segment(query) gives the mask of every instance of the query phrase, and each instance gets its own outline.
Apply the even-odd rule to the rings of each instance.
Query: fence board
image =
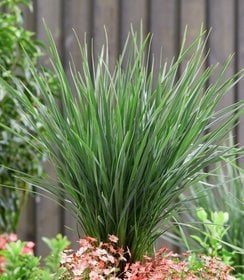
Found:
[[[227,57],[235,51],[234,46],[235,39],[234,36],[235,32],[234,21],[234,1],[224,0],[217,0],[215,1],[208,1],[208,9],[209,19],[208,26],[212,27],[212,29],[209,40],[210,53],[209,62],[210,65],[219,62],[221,67],[224,63]],[[234,90],[231,90],[223,99],[219,107],[219,108],[225,106],[234,102]],[[230,75],[234,73],[234,59],[226,73],[225,78],[229,77]]]
[[[120,13],[121,11],[120,18],[120,49],[122,48],[124,43],[126,40],[128,32],[131,28],[131,24],[133,24],[133,28],[138,31],[140,30],[141,22],[142,22],[145,33],[149,32],[148,31],[149,10],[147,9],[149,8],[148,4],[149,2],[145,0],[133,0],[135,1],[127,0],[123,0],[122,2],[121,0]]]
[[[64,66],[69,77],[71,80],[69,68],[70,55],[71,53],[72,57],[76,64],[77,69],[81,69],[81,65],[80,52],[79,47],[76,41],[75,35],[72,29],[74,29],[80,40],[82,45],[84,40],[84,35],[86,32],[87,40],[91,37],[91,24],[89,20],[91,12],[91,0],[74,0],[70,1],[64,1],[63,14],[65,15],[63,25],[63,58]],[[69,239],[73,244],[77,244],[75,242],[78,238],[77,229],[77,225],[75,220],[69,212],[70,211],[65,211],[64,216],[64,227],[63,232]]]
[[[238,59],[237,62],[237,70],[239,70],[243,69],[244,65],[244,31],[243,33],[244,27],[244,3],[242,0],[238,0],[237,5],[237,15],[236,15],[238,19],[237,24],[237,30],[236,34],[237,38],[237,48],[238,52],[236,58]],[[241,146],[244,146],[244,116],[242,115],[240,119],[240,123],[238,127],[238,144],[239,142]],[[244,100],[244,79],[242,79],[238,85],[237,88],[237,94],[236,98],[239,100]],[[244,159],[241,160],[242,164],[244,164]]]
[[[152,54],[155,56],[155,72],[157,73],[159,66],[159,60],[162,48],[162,63],[166,62],[170,62],[174,56],[176,52],[177,46],[177,8],[178,8],[176,0],[169,1],[167,0],[155,0],[154,2],[150,2],[151,7],[150,8],[151,13],[150,22],[150,30],[153,34],[153,39],[151,49]]]
[[[29,195],[29,196],[25,206],[24,207],[21,213],[20,219],[17,231],[19,238],[23,240],[35,240],[35,196],[33,194]],[[24,23],[24,27],[29,30],[34,31],[35,31],[35,17],[34,13],[24,6],[22,10],[23,11]]]
[[[181,2],[181,12],[180,19],[181,33],[183,33],[185,29],[186,26],[188,26],[188,30],[187,34],[189,42],[191,42],[199,33],[201,26],[201,25],[205,23],[205,14],[206,6],[205,0],[197,0],[199,1],[191,0],[184,0],[182,1]]]
[[[162,67],[166,61],[169,65],[175,54],[177,49],[178,37],[178,8],[177,1],[171,0],[173,1],[161,0],[156,0],[150,3],[150,9],[151,15],[149,19],[149,31],[153,34],[153,38],[151,48],[151,53],[154,58],[154,68],[155,74],[157,74],[160,66]],[[171,245],[162,239],[160,237],[156,243],[156,247],[160,248],[164,246],[170,247],[171,249],[175,251],[175,247]],[[155,77],[156,82],[157,77]]]
[[[187,27],[186,47],[190,45],[199,34],[200,30],[201,30],[201,26],[205,27],[205,22],[206,18],[205,17],[206,6],[205,0],[193,1],[195,0],[183,0],[185,1],[181,1],[180,18],[179,25],[180,23],[180,41]],[[185,68],[186,62],[183,62],[183,65],[181,71]]]
[[[64,54],[63,53],[64,63],[68,72],[68,63],[70,59],[70,53],[77,64],[78,70],[81,65],[80,54],[79,48],[76,41],[75,34],[77,34],[82,44],[83,44],[85,38],[85,34],[86,34],[88,41],[91,36],[91,24],[90,20],[91,10],[91,0],[74,0],[70,1],[64,1],[63,12],[64,17],[63,20],[63,30],[62,30]],[[73,28],[75,31],[75,33],[73,32]]]
[[[30,9],[25,6],[24,6],[22,10],[23,11],[24,23],[24,27],[28,29],[28,30],[35,31],[35,16],[34,11],[30,11]],[[35,8],[33,3],[33,9]]]
[[[37,253],[41,255],[45,255],[48,251],[46,247],[42,245],[42,236],[52,237],[61,231],[61,220],[62,216],[60,208],[51,201],[48,200],[37,194],[36,201],[36,233]],[[61,19],[61,1],[57,0],[53,0],[50,6],[50,1],[46,0],[37,0],[36,3],[36,31],[37,35],[41,40],[46,41],[46,38],[42,22],[43,17],[53,35],[55,41],[59,50],[61,49],[61,25],[60,27]],[[54,176],[50,170],[50,166],[47,165],[47,171],[51,173],[50,175]]]
[[[105,42],[105,34],[104,27],[106,27],[106,31],[108,35],[109,41],[109,56],[112,69],[115,65],[118,52],[118,38],[119,30],[118,26],[119,22],[119,0],[108,0],[105,2],[101,0],[94,0],[94,22],[93,26],[94,46],[94,53],[96,57],[100,51],[102,46]]]

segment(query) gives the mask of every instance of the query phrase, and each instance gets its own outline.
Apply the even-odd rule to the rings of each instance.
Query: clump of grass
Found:
[[[71,64],[72,82],[68,80],[51,35],[47,32],[50,46],[52,63],[60,85],[61,112],[51,91],[45,76],[40,74],[30,63],[30,70],[38,90],[45,100],[45,105],[35,98],[30,90],[28,94],[36,101],[34,105],[24,93],[26,88],[20,81],[16,81],[19,90],[13,88],[1,79],[1,85],[18,98],[30,120],[37,119],[42,127],[37,137],[43,148],[49,155],[54,165],[60,187],[30,176],[25,176],[25,180],[50,191],[55,195],[61,194],[66,196],[70,207],[86,235],[94,237],[100,241],[106,241],[109,233],[119,237],[120,246],[130,249],[132,261],[142,258],[145,253],[150,253],[153,243],[161,233],[158,225],[167,221],[175,207],[176,200],[186,187],[199,179],[205,167],[225,157],[235,154],[236,150],[220,145],[223,138],[234,125],[240,111],[241,102],[215,112],[215,108],[221,99],[237,82],[243,75],[243,71],[225,80],[224,75],[231,61],[231,57],[227,59],[224,65],[217,71],[217,64],[203,69],[205,58],[206,32],[202,32],[189,47],[185,49],[185,35],[179,55],[169,66],[165,65],[158,73],[154,73],[153,63],[149,64],[150,35],[144,40],[132,30],[113,72],[110,69],[109,58],[107,46],[103,47],[97,59],[92,56],[86,44],[80,47],[82,66],[81,73]],[[178,79],[179,66],[187,59],[186,68]],[[205,85],[213,75],[217,75],[215,81]]]

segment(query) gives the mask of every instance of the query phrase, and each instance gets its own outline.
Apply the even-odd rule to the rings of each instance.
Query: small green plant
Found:
[[[191,235],[191,237],[197,241],[201,246],[206,253],[210,256],[217,257],[221,257],[224,263],[233,265],[233,262],[230,261],[234,252],[232,254],[225,249],[222,242],[224,237],[229,229],[227,225],[229,218],[229,214],[226,212],[211,212],[210,216],[209,218],[206,211],[202,208],[198,208],[196,213],[201,222],[203,223],[204,231],[201,231],[202,238],[198,235]]]
[[[180,194],[190,185],[199,180],[205,167],[235,154],[239,149],[226,147],[222,144],[223,138],[234,125],[242,109],[243,101],[216,112],[216,107],[221,99],[238,81],[244,75],[242,71],[226,79],[224,74],[231,61],[231,57],[227,59],[223,67],[217,71],[217,64],[202,70],[205,60],[206,32],[202,32],[189,47],[185,48],[185,34],[179,56],[169,66],[165,65],[158,73],[154,73],[153,64],[149,64],[150,35],[144,40],[132,31],[114,70],[110,71],[108,47],[103,48],[98,58],[90,58],[87,46],[80,47],[82,66],[81,74],[74,66],[71,70],[73,79],[70,84],[50,33],[47,31],[54,69],[60,85],[62,112],[53,96],[45,75],[41,75],[34,65],[30,64],[31,78],[35,83],[45,102],[40,102],[22,82],[12,77],[17,89],[0,78],[0,86],[17,98],[38,133],[38,138],[43,150],[49,154],[55,169],[59,185],[45,178],[40,179],[35,176],[19,174],[24,180],[48,190],[57,196],[61,194],[68,199],[71,210],[86,234],[106,243],[109,233],[118,236],[120,245],[125,249],[128,247],[131,253],[130,260],[141,260],[146,253],[150,254],[153,249],[153,243],[162,233],[161,224],[166,224],[177,206],[176,202]],[[178,79],[179,68],[185,59],[189,59],[182,74]],[[39,130],[34,120],[38,120],[44,130]],[[35,108],[28,97],[32,97],[35,102]],[[209,82],[214,74],[216,80]]]
[[[44,266],[40,266],[40,257],[34,256],[33,251],[34,242],[22,242],[17,239],[16,235],[12,235],[8,236],[6,235],[0,235],[1,246],[0,249],[0,280],[22,280],[20,279],[27,280],[56,280],[60,279],[61,275],[65,275],[65,269],[60,267],[61,254],[67,247],[70,244],[66,237],[62,237],[59,233],[54,239],[50,239],[44,238],[45,242],[50,249],[50,253],[44,260]]]
[[[19,239],[18,241],[7,244],[6,249],[7,250],[1,251],[0,250],[0,255],[4,257],[5,260],[4,271],[2,275],[0,275],[0,279],[2,280],[17,279],[31,279],[35,280],[40,279],[38,273],[39,275],[39,271],[38,267],[39,263],[39,258],[31,254],[24,254],[22,253],[26,244],[25,242],[21,242]]]
[[[40,164],[41,156],[36,154],[29,142],[33,145],[38,145],[37,141],[34,141],[28,133],[33,131],[34,127],[27,120],[25,116],[22,112],[19,104],[12,94],[0,87],[0,122],[5,124],[5,126],[18,132],[19,135],[10,133],[8,129],[0,127],[0,233],[5,232],[16,232],[16,230],[21,210],[25,203],[30,185],[18,179],[14,176],[13,169],[27,173],[36,175],[41,172],[41,166]],[[41,43],[33,38],[34,33],[27,30],[23,26],[23,18],[20,3],[32,9],[32,4],[31,0],[0,0],[0,7],[1,11],[0,16],[0,62],[1,66],[0,71],[0,76],[6,81],[14,86],[11,78],[16,77],[22,81],[27,87],[38,95],[34,82],[30,77],[31,75],[29,65],[30,62],[37,67],[38,58],[42,55],[41,50],[42,48]],[[45,69],[45,74],[50,84],[53,84],[54,90],[54,77]],[[25,54],[28,53],[28,58]]]
[[[70,243],[67,238],[68,237],[64,237],[60,234],[59,234],[55,237],[57,238],[49,239],[44,237],[43,239],[44,243],[48,246],[51,251],[51,252],[44,260],[46,269],[48,269],[50,274],[58,273],[57,272],[57,271],[60,265],[61,255],[61,254],[70,244]]]
[[[220,163],[209,173],[207,178],[193,185],[185,194],[180,196],[180,200],[183,204],[182,213],[176,216],[179,231],[176,226],[172,227],[173,235],[168,234],[167,240],[174,243],[178,246],[183,246],[183,250],[187,249],[192,251],[196,251],[217,256],[224,260],[226,264],[230,263],[235,269],[235,273],[243,277],[244,273],[244,238],[243,234],[244,228],[243,222],[244,216],[244,195],[243,191],[244,183],[244,170],[238,166],[236,160],[230,159]]]

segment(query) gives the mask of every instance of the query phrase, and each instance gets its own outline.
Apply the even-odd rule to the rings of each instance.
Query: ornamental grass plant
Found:
[[[244,75],[242,71],[226,79],[225,72],[231,62],[230,56],[223,66],[212,65],[204,69],[205,61],[208,55],[205,51],[207,33],[203,30],[189,47],[185,47],[186,34],[184,34],[179,55],[168,65],[164,64],[158,73],[154,73],[154,63],[149,60],[151,36],[147,36],[145,40],[135,32],[131,31],[114,69],[110,71],[109,52],[106,43],[98,56],[94,55],[85,42],[83,47],[79,42],[82,67],[80,73],[76,68],[74,62],[70,63],[72,82],[68,79],[51,35],[47,29],[53,68],[60,86],[61,109],[57,104],[46,79],[30,61],[31,78],[35,81],[36,87],[45,102],[41,103],[21,81],[14,79],[17,86],[17,90],[0,78],[0,85],[15,96],[23,106],[23,111],[36,129],[41,125],[42,129],[33,136],[48,154],[56,171],[58,184],[47,178],[40,179],[35,176],[19,174],[22,179],[46,190],[56,196],[66,197],[67,205],[86,235],[93,237],[106,243],[109,233],[119,237],[119,244],[126,252],[128,247],[132,255],[126,257],[132,261],[142,259],[143,255],[152,253],[154,241],[162,234],[163,226],[172,215],[177,206],[177,198],[187,187],[202,178],[202,169],[224,157],[234,156],[238,149],[226,147],[221,144],[224,137],[233,128],[242,109],[243,102],[237,103],[215,112],[220,100],[238,81]],[[179,77],[179,70],[184,61],[185,69]],[[26,92],[31,96],[32,100],[27,97]],[[212,81],[213,74],[216,78]]]

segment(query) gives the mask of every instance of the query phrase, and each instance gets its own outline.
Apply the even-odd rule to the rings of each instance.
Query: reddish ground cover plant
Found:
[[[7,243],[8,244],[12,242],[16,242],[18,239],[17,235],[12,233],[10,234],[1,234],[0,237],[0,251],[6,250]],[[24,248],[23,246],[22,254],[34,254],[33,249],[35,245],[33,242],[29,241],[27,243],[26,241]],[[5,259],[5,257],[1,255],[0,256],[0,274],[4,271]]]
[[[144,261],[132,263],[127,262],[126,256],[130,254],[129,250],[125,252],[123,249],[117,246],[118,238],[110,234],[109,239],[110,243],[98,243],[96,239],[89,237],[80,240],[80,248],[75,252],[70,250],[63,253],[60,264],[68,270],[69,275],[62,279],[70,279],[79,280],[83,279],[100,280],[118,280],[122,279],[131,280],[163,280],[161,279],[178,280],[182,279],[189,280],[205,279],[220,280],[231,280],[236,278],[230,275],[231,267],[224,265],[220,259],[201,255],[187,254],[180,256],[163,248],[158,251],[153,258],[144,255]],[[125,268],[121,272],[121,267]],[[121,265],[121,263],[126,265]]]
[[[67,269],[70,273],[71,279],[77,280],[80,279],[107,279],[116,280],[121,278],[117,277],[120,270],[120,266],[122,262],[126,262],[125,252],[122,248],[117,246],[118,238],[113,235],[109,236],[110,243],[102,243],[98,244],[97,240],[95,238],[87,237],[79,241],[80,247],[77,252],[73,252],[72,250],[68,250],[63,253],[61,260],[61,265]]]

